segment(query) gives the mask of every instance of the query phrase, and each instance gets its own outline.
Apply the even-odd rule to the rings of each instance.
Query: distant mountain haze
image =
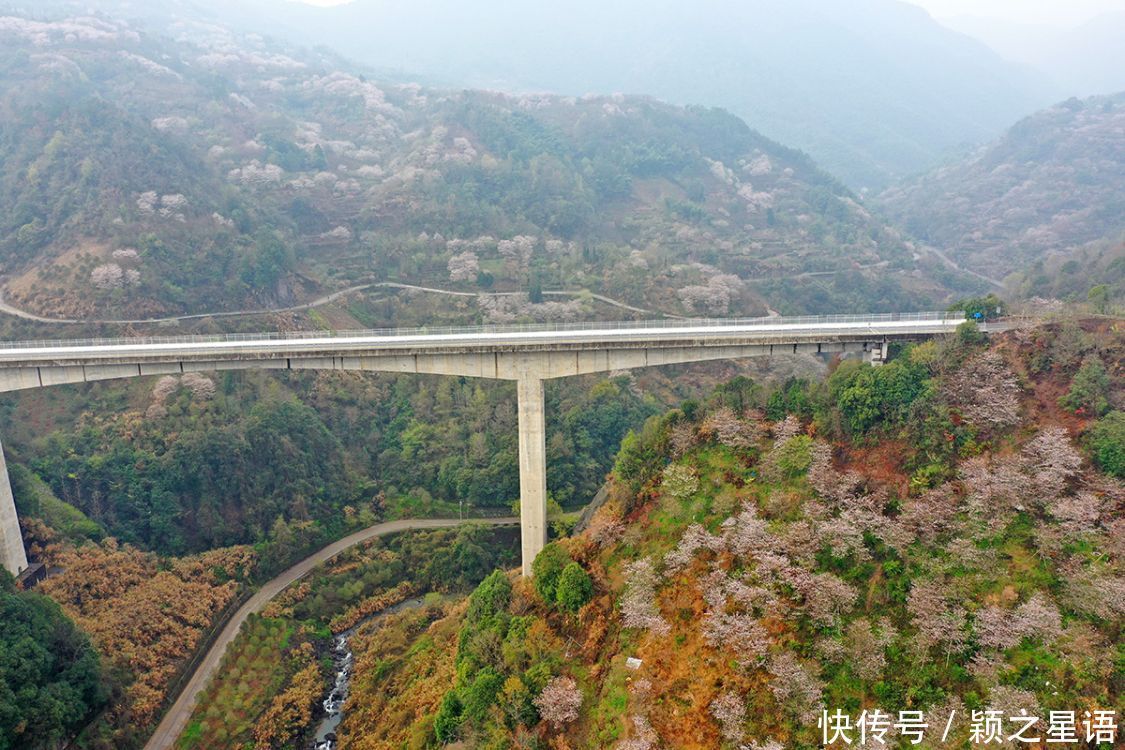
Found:
[[[644,93],[674,102],[725,107],[765,134],[804,150],[856,189],[882,187],[897,177],[930,167],[951,150],[990,139],[1016,119],[1062,96],[1042,74],[1006,61],[982,43],[941,26],[919,7],[891,0],[861,0],[845,3],[818,0],[729,2],[717,0],[600,3],[582,0],[563,5],[497,0],[468,4],[442,0],[422,0],[408,4],[386,0],[360,0],[332,8],[270,2],[270,16],[307,42],[315,40],[375,67],[415,72],[439,83],[520,91],[547,90],[560,93]]]
[[[947,26],[979,39],[1007,59],[1032,66],[1046,73],[1066,95],[1081,96],[1107,94],[1125,89],[1125,10],[1105,13],[1072,28],[1038,24],[1016,23],[998,19],[973,16],[961,16],[941,20]]]
[[[1125,274],[1122,242],[1125,229],[1125,93],[1117,95],[1067,100],[1017,122],[999,139],[966,158],[889,189],[874,200],[881,210],[913,235],[948,252],[970,268],[1000,277],[1051,260],[1078,260],[1075,270],[1085,270],[1091,283],[1121,284]],[[1104,256],[1104,266],[1093,258]]]

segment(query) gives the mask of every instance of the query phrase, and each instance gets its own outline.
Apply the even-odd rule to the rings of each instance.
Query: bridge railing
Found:
[[[821,315],[742,318],[696,318],[631,321],[585,321],[581,322],[464,326],[437,326],[351,330],[323,330],[167,336],[31,340],[0,343],[0,350],[57,347],[93,347],[122,345],[226,343],[257,341],[297,341],[309,339],[407,337],[528,333],[558,333],[592,331],[641,331],[656,329],[680,329],[773,326],[806,326],[865,323],[873,325],[894,322],[930,322],[961,323],[967,318],[961,311],[940,311],[862,315]]]

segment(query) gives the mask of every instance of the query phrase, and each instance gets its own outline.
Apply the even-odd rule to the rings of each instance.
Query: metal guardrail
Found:
[[[764,326],[806,326],[865,323],[875,325],[894,322],[962,322],[967,319],[962,311],[895,313],[868,315],[843,315],[768,317],[729,319],[700,318],[694,319],[627,321],[590,321],[586,322],[501,325],[421,327],[415,328],[244,333],[153,337],[131,337],[0,342],[0,350],[64,347],[93,347],[116,346],[237,343],[255,341],[296,341],[320,339],[344,339],[473,335],[599,331],[642,331],[654,329],[729,328]]]

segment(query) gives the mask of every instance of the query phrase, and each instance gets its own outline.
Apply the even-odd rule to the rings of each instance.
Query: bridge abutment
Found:
[[[2,445],[0,445],[0,560],[7,571],[16,576],[29,566],[27,560],[5,460]]]
[[[525,377],[517,380],[520,488],[520,506],[522,574],[531,578],[534,559],[547,543],[547,508],[545,434],[545,406],[543,381],[536,377]]]

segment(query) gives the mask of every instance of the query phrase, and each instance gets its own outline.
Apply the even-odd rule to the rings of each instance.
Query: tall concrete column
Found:
[[[545,427],[543,381],[537,378],[527,377],[517,380],[519,447],[521,544],[522,542],[522,571],[524,576],[531,577],[533,560],[546,544],[547,534]]]
[[[17,514],[3,452],[2,445],[0,445],[0,563],[13,575],[17,575],[28,566]]]

